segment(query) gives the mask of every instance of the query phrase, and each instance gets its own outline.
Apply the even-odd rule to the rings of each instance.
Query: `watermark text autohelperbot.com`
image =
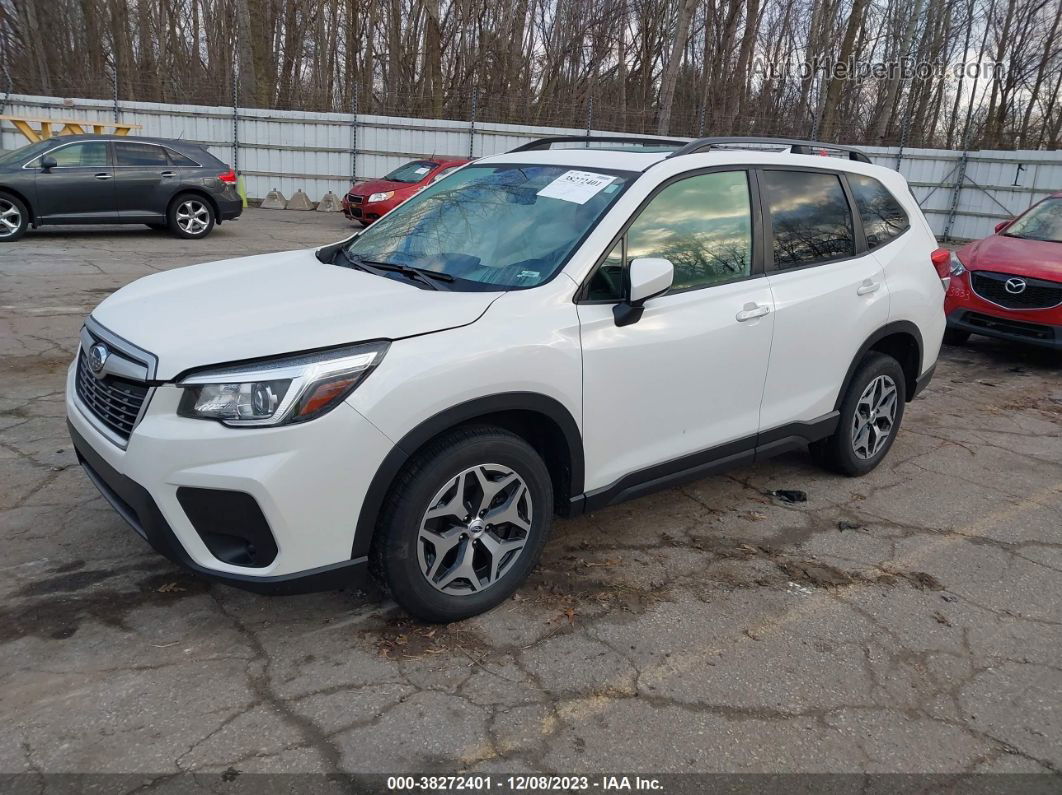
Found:
[[[786,61],[778,62],[760,57],[753,61],[753,75],[765,80],[795,79],[804,80],[815,78],[843,80],[904,80],[915,79],[924,80],[932,78],[957,80],[962,78],[991,80],[1005,78],[1005,64],[988,61],[963,61],[959,62],[925,61],[908,58],[891,61],[837,60],[821,56],[805,61]]]

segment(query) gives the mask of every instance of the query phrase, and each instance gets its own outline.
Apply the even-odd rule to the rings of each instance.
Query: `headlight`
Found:
[[[967,270],[959,258],[957,254],[953,251],[951,254],[950,263],[950,272],[952,276],[960,276]]]
[[[342,401],[381,362],[390,344],[386,342],[375,342],[194,373],[177,384],[184,390],[178,409],[179,416],[220,421],[229,426],[273,426],[306,421],[328,412]]]
[[[388,191],[384,192],[374,193],[369,196],[368,201],[370,203],[382,201],[389,199],[394,196],[394,191]]]

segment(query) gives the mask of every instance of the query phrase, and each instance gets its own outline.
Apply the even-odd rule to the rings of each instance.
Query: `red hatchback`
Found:
[[[962,247],[951,255],[951,278],[945,303],[948,325],[945,341],[955,344],[963,342],[973,333],[1062,350],[1062,193],[1057,193],[1035,204],[1015,219],[997,225],[995,234]]]
[[[343,212],[346,217],[368,225],[430,184],[456,168],[471,161],[467,159],[446,158],[418,160],[408,162],[379,179],[355,183],[342,201]]]

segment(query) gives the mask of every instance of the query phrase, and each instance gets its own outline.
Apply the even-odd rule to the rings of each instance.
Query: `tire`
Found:
[[[880,464],[893,444],[902,421],[905,406],[906,380],[900,364],[890,356],[877,352],[870,352],[862,361],[854,374],[841,405],[839,423],[833,435],[811,445],[811,452],[816,461],[831,471],[850,476],[863,476]],[[887,423],[887,433],[882,434]]]
[[[947,328],[943,337],[944,344],[953,345],[957,346],[966,343],[970,336],[971,332],[959,329]]]
[[[370,554],[370,566],[374,575],[402,608],[415,617],[435,624],[456,621],[487,611],[511,596],[536,565],[550,530],[553,510],[553,489],[547,468],[538,453],[522,438],[494,426],[468,426],[443,435],[420,451],[399,474],[383,507]],[[468,515],[468,509],[486,510],[486,514]],[[492,500],[482,499],[497,488]]]
[[[29,225],[30,220],[29,211],[25,204],[17,197],[8,193],[0,192],[0,242],[12,242],[21,238],[25,233]]]
[[[186,239],[198,239],[207,236],[215,225],[215,212],[210,202],[200,194],[186,193],[177,196],[171,203],[167,216],[167,222],[170,230],[175,236]]]

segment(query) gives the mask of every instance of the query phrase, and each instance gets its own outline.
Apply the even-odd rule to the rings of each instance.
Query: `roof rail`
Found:
[[[646,146],[672,146],[678,148],[685,147],[689,142],[685,140],[627,136],[604,136],[570,135],[568,136],[553,136],[540,138],[519,146],[509,151],[509,153],[550,149],[553,144],[560,143],[584,143],[588,145],[594,143],[631,143]]]
[[[792,154],[815,154],[814,149],[828,149],[847,153],[849,159],[866,163],[872,162],[861,150],[845,145],[787,138],[747,137],[705,137],[690,142],[668,155],[669,158],[684,155],[707,151],[716,146],[725,145],[748,144],[756,144],[789,146]]]

